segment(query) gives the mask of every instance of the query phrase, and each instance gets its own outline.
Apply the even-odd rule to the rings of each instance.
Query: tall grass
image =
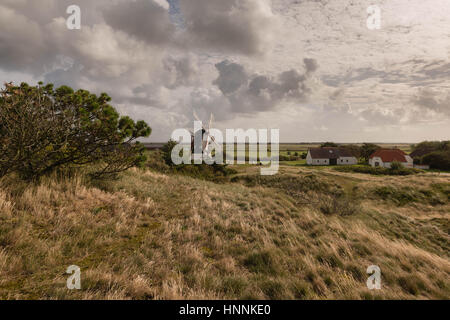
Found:
[[[183,175],[165,174],[148,170],[132,169],[122,174],[119,180],[92,182],[79,175],[68,177],[46,177],[38,184],[25,184],[13,176],[0,180],[0,298],[7,299],[314,299],[403,299],[408,298],[433,299],[450,297],[450,275],[448,223],[449,202],[445,195],[448,185],[445,177],[426,176],[390,177],[374,177],[367,181],[352,179],[349,174],[313,171],[290,174],[284,173],[272,178],[245,177],[232,183],[215,183]],[[434,192],[443,201],[432,206],[428,203],[407,201],[400,206],[392,205],[390,196],[385,198],[370,191],[383,184],[398,189],[415,186]],[[382,273],[382,291],[369,291],[366,286],[366,268],[374,264],[380,266]],[[67,290],[65,269],[73,263],[81,268],[82,290]],[[324,209],[326,199],[343,202]],[[351,215],[338,213],[354,204]],[[306,197],[311,202],[299,203],[300,196]],[[350,182],[359,188],[348,188]]]

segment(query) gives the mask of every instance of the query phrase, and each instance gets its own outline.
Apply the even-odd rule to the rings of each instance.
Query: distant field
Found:
[[[321,143],[301,143],[297,144],[293,143],[280,143],[279,148],[281,155],[287,155],[287,151],[294,152],[307,152],[309,148],[320,147]],[[396,144],[388,143],[378,143],[376,144],[384,148],[397,148],[409,153],[411,152],[411,145],[407,143],[400,143]],[[144,145],[149,149],[154,149],[161,148],[165,143],[145,143]],[[354,144],[360,146],[363,144]]]
[[[310,148],[320,147],[320,144],[299,144],[285,143],[281,143],[280,146],[280,151],[303,152],[307,151]],[[411,152],[411,145],[406,143],[400,143],[396,144],[388,143],[375,143],[378,145],[382,147],[383,148],[397,148],[409,153]],[[354,145],[360,146],[363,144],[355,144]],[[347,144],[342,144],[345,145]]]

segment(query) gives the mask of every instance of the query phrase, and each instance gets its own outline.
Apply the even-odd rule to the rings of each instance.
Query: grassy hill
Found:
[[[82,176],[45,178],[40,184],[28,185],[10,176],[0,181],[0,299],[224,299],[391,299],[418,298],[433,299],[450,297],[450,236],[450,175],[422,174],[404,177],[376,176],[339,172],[330,169],[316,170],[303,167],[282,167],[279,176],[260,177],[256,167],[242,166],[232,181],[219,184],[179,175],[167,175],[147,170],[132,169],[124,173],[119,180],[91,183]],[[382,290],[369,291],[366,286],[366,268],[371,265],[379,265],[382,273]],[[66,287],[68,265],[78,265],[81,269],[82,290],[69,291]]]

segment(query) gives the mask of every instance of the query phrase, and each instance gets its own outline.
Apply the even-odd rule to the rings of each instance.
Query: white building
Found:
[[[369,160],[369,164],[373,167],[381,167],[390,168],[392,163],[393,162],[397,162],[401,163],[405,167],[410,168],[414,168],[413,159],[400,149],[379,149],[370,156]]]
[[[358,160],[349,150],[344,148],[328,147],[322,148],[310,148],[307,155],[306,160],[307,165],[352,165],[357,164]]]

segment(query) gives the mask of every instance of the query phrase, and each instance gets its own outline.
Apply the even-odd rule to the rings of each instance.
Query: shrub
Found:
[[[267,297],[271,300],[278,300],[285,299],[286,294],[286,290],[284,286],[280,281],[274,280],[267,280],[262,283],[261,283],[260,287],[261,289]]]
[[[322,144],[321,145],[320,147],[322,148],[327,147],[339,147],[339,145],[333,142],[326,142]]]
[[[422,172],[422,170],[411,168],[406,168],[401,165],[400,164],[401,168],[397,169],[389,168],[377,167],[373,167],[365,165],[359,165],[355,166],[338,166],[333,168],[334,170],[342,172],[351,172],[368,174],[377,175],[400,175],[402,176],[416,174]]]
[[[395,203],[400,206],[415,202],[428,203],[432,205],[444,204],[445,202],[441,200],[439,196],[435,191],[426,189],[416,189],[409,187],[397,188],[390,186],[382,186],[374,189],[373,194],[380,198],[384,200],[389,200]]]
[[[396,161],[393,161],[391,164],[390,168],[392,171],[399,170],[403,168],[403,166],[400,162]]]
[[[102,177],[114,174],[140,164],[145,160],[144,149],[141,145],[132,143],[140,137],[146,137],[150,135],[151,130],[145,122],[141,121],[135,122],[128,117],[120,117],[114,108],[107,103],[112,99],[103,92],[99,97],[85,90],[75,91],[65,85],[55,90],[51,84],[44,86],[40,83],[34,87],[23,82],[19,87],[7,83],[4,89],[0,91],[0,175],[4,175],[10,172],[17,172],[22,178],[27,180],[36,179],[46,174],[62,168],[83,166],[89,164],[98,164],[96,172],[91,173],[96,177]]]
[[[178,144],[177,142],[173,140],[170,140],[161,148],[163,159],[166,165],[170,166],[174,166],[171,156],[173,148]]]
[[[254,252],[247,256],[243,263],[246,268],[250,271],[256,273],[271,274],[273,275],[277,273],[277,269],[275,260],[272,255],[272,254],[267,251],[263,251],[261,252]]]
[[[360,204],[356,199],[352,199],[344,195],[331,195],[327,196],[324,196],[320,198],[319,208],[322,213],[326,215],[332,215],[349,216],[357,213],[360,209]]]
[[[165,173],[175,173],[190,176],[194,178],[202,179],[217,182],[223,182],[228,180],[228,176],[236,173],[237,172],[226,165],[216,164],[209,165],[204,163],[200,164],[185,164],[175,165],[170,157],[173,149],[178,143],[170,139],[157,154],[155,152],[153,162],[157,162],[158,156],[160,164],[155,166],[153,163],[148,165],[152,168]],[[181,157],[182,155],[181,150],[180,155]]]
[[[316,175],[309,175],[304,176],[282,175],[267,176],[255,175],[242,175],[234,177],[230,180],[233,182],[241,182],[250,187],[259,186],[263,186],[279,189],[287,194],[295,197],[299,196],[302,198],[303,194],[311,191],[314,192],[322,192],[328,194],[340,193],[338,185],[329,183],[318,179]]]
[[[421,158],[421,163],[424,164],[429,165],[431,169],[446,170],[450,170],[450,150],[446,150],[448,151],[437,151],[427,154]]]

